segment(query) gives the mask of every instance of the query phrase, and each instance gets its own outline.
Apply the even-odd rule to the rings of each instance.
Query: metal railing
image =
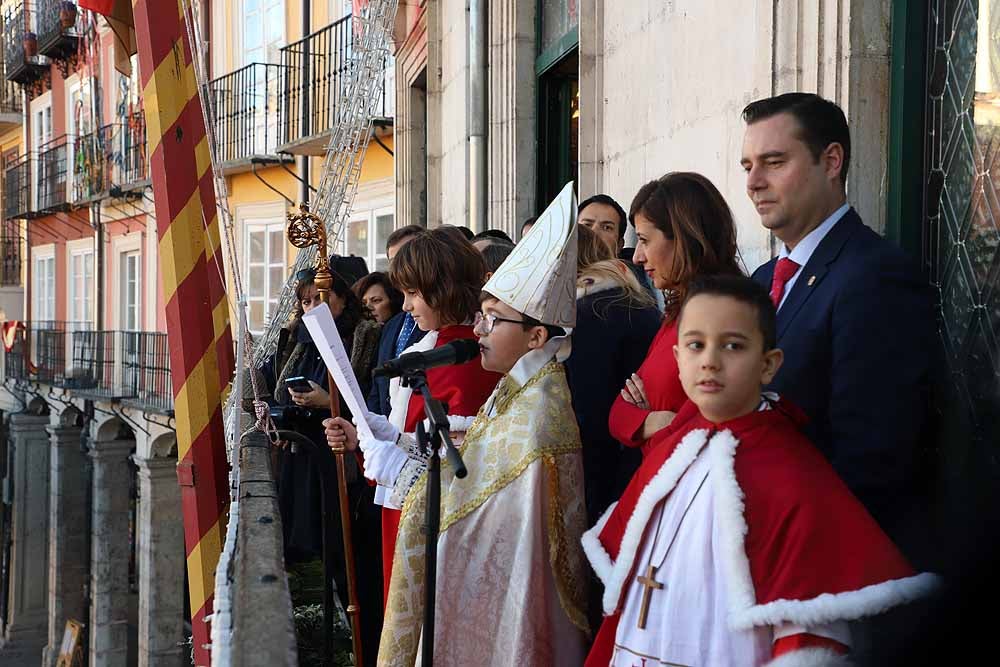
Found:
[[[22,98],[22,92],[19,86],[13,82],[6,79],[7,68],[5,62],[3,65],[4,80],[0,81],[0,114],[13,114],[18,115],[22,114],[23,109]]]
[[[19,218],[27,218],[33,210],[31,203],[33,160],[29,154],[24,154],[14,162],[6,167],[4,171],[3,190],[3,218],[7,220]]]
[[[19,323],[12,334],[13,338],[10,350],[5,352],[4,361],[4,378],[20,381],[28,379],[29,375],[28,361],[27,330],[24,323]]]
[[[122,332],[122,363],[125,370],[123,374],[124,395],[130,397],[123,402],[145,410],[172,415],[174,410],[167,334],[156,332]]]
[[[16,287],[21,285],[21,248],[22,240],[19,225],[16,221],[3,221],[0,225],[0,262],[0,286],[12,286]]]
[[[124,379],[127,370],[122,358],[121,331],[79,331],[72,334],[72,362],[71,369],[67,371],[65,387],[92,396],[112,399],[127,396]]]
[[[67,380],[67,358],[73,359],[69,354],[68,343],[72,340],[66,336],[75,332],[91,330],[92,326],[90,322],[70,321],[37,320],[26,323],[30,347],[30,359],[29,372],[34,368],[34,379],[40,383],[63,387]]]
[[[67,209],[69,201],[68,183],[69,165],[69,154],[72,143],[66,134],[51,141],[39,150],[36,160],[36,211],[41,212],[53,212]]]
[[[79,36],[76,27],[79,10],[74,2],[63,0],[36,0],[37,4],[36,21],[38,36],[39,52],[56,60],[63,60],[71,57],[76,53]]]
[[[129,114],[127,122],[106,125],[77,139],[73,148],[73,182],[72,202],[83,203],[95,199],[121,195],[149,179],[148,162],[146,150],[146,128],[142,113]]]
[[[34,10],[33,3],[9,2],[3,14],[3,54],[5,66],[5,76],[8,80],[23,84],[29,84],[40,78],[48,68],[37,54],[38,41],[36,35],[29,31],[27,20]],[[34,54],[26,50],[26,44],[30,44]]]
[[[350,76],[351,63],[350,54],[352,39],[352,18],[347,16],[281,49],[281,64],[287,68],[287,81],[285,93],[281,99],[281,144],[289,144],[328,132],[336,122],[336,116],[344,85],[344,80]]]
[[[224,165],[261,157],[276,158],[279,141],[279,102],[286,90],[287,78],[283,73],[286,69],[281,65],[262,63],[252,63],[210,82],[209,86],[215,105],[215,122],[220,159]]]

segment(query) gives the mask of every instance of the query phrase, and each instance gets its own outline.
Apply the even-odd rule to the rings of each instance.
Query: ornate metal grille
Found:
[[[928,29],[928,81],[926,133],[926,206],[924,262],[940,299],[940,333],[943,341],[952,394],[946,416],[949,447],[960,465],[982,461],[1000,471],[1000,258],[1000,44],[995,37],[1000,28],[1000,3],[965,0],[935,0],[929,4]],[[979,40],[980,32],[985,30],[991,39]]]

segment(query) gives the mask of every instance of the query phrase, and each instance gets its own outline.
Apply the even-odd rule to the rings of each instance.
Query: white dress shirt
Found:
[[[844,203],[817,227],[803,238],[792,251],[788,250],[786,245],[782,244],[778,256],[779,260],[787,257],[799,265],[799,269],[785,284],[783,296],[778,308],[780,310],[791,291],[796,281],[818,246],[833,227],[846,213],[850,208],[850,203]]]

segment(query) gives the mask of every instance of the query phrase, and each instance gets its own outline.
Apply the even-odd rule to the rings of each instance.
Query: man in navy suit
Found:
[[[377,353],[376,368],[389,360],[398,357],[406,348],[420,340],[425,333],[417,327],[411,315],[406,312],[401,312],[388,320],[383,327],[380,338]],[[391,409],[389,399],[389,379],[384,377],[375,377],[366,400],[369,411],[381,415],[388,416]],[[390,263],[399,250],[418,233],[425,229],[417,225],[408,225],[393,232],[388,238],[386,244],[386,253]]]
[[[778,309],[778,345],[784,352],[784,364],[769,388],[797,403],[811,419],[806,432],[884,529],[909,552],[923,525],[920,456],[929,421],[931,376],[937,348],[931,292],[928,283],[901,250],[864,225],[856,211],[846,201],[846,181],[850,157],[850,134],[842,109],[814,94],[791,93],[750,103],[742,113],[747,124],[741,162],[746,174],[747,192],[763,224],[780,242],[779,256],[755,270],[753,278],[767,287]]]

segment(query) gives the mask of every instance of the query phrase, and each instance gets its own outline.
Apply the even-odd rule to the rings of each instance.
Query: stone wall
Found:
[[[848,196],[870,226],[882,230],[886,213],[882,202],[888,133],[890,14],[889,0],[751,0],[736,3],[725,0],[634,0],[624,11],[622,5],[604,0],[584,0],[581,7],[581,198],[598,191],[611,193],[626,206],[640,185],[671,170],[695,170],[711,178],[725,195],[738,219],[741,250],[750,269],[770,257],[770,243],[745,195],[744,173],[739,165],[744,127],[739,112],[751,100],[793,90],[816,92],[839,103],[847,111],[854,147]]]

